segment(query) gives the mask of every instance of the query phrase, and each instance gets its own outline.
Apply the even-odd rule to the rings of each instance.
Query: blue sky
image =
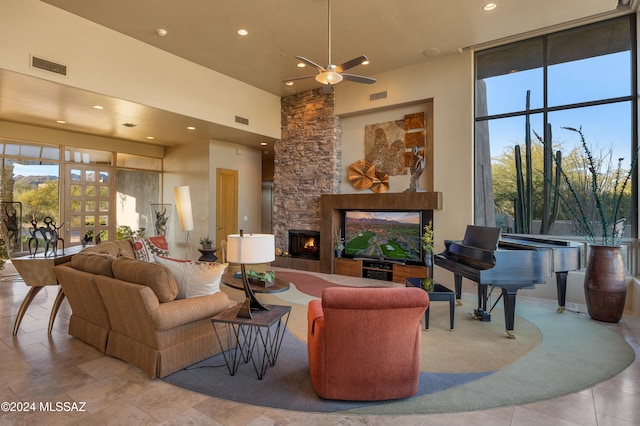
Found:
[[[631,93],[630,70],[630,52],[622,52],[576,61],[559,64],[549,67],[549,106],[563,105],[616,97],[627,96]],[[577,134],[563,129],[560,127],[581,127],[588,143],[606,149],[613,148],[614,158],[625,157],[627,164],[631,157],[631,102],[611,104],[553,112],[549,114],[549,121],[552,126],[554,143],[562,143],[563,151],[567,151],[580,142]],[[533,69],[486,79],[488,110],[489,115],[525,110],[527,89],[531,91],[531,109],[543,107],[542,90],[543,78],[541,69]],[[498,156],[507,148],[511,148],[516,144],[524,144],[524,116],[506,119],[492,120],[489,127],[492,156]],[[543,131],[542,114],[531,116],[531,128],[542,135]]]

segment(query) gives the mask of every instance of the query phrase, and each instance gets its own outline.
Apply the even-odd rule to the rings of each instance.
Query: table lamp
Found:
[[[245,235],[241,229],[240,234],[232,234],[227,236],[227,262],[240,263],[244,290],[246,298],[239,311],[236,317],[247,318],[252,318],[252,311],[269,310],[258,301],[248,282],[245,265],[266,263],[275,261],[275,240],[274,235],[268,234],[251,234]]]

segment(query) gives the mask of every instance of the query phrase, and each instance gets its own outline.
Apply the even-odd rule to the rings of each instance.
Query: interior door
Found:
[[[218,168],[216,172],[216,247],[221,247],[221,241],[226,239],[228,234],[239,233],[238,226],[238,171]]]

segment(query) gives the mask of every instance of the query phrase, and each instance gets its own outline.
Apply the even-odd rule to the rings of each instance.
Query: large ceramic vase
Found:
[[[605,322],[617,323],[621,318],[624,310],[627,288],[625,276],[624,264],[620,247],[608,246],[591,246],[585,275],[584,286],[585,296],[588,314],[593,319]]]

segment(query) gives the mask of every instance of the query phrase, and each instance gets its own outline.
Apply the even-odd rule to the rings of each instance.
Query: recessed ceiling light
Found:
[[[495,3],[488,3],[483,6],[483,10],[488,11],[494,10],[497,6],[497,4]]]
[[[152,136],[147,136],[146,139],[151,140],[156,139]]]
[[[105,108],[101,105],[93,105],[92,107],[95,109],[99,110],[103,110]]]
[[[62,124],[66,124],[67,122],[63,120],[56,120],[56,123]]]
[[[267,143],[266,142],[262,142],[261,141],[260,146],[267,146]]]
[[[245,36],[248,35],[248,31],[244,29],[239,29],[238,31],[237,29],[237,34],[241,36]]]
[[[295,65],[299,68],[303,68],[307,65],[305,64],[306,63],[300,62]]]
[[[294,84],[293,81],[288,81],[284,83],[286,84],[284,85],[291,86]]]
[[[159,36],[163,37],[167,35],[168,33],[168,31],[166,29],[162,28],[158,28],[156,31]]]
[[[197,129],[193,126],[188,126],[187,129],[190,130],[194,130]]]
[[[370,62],[368,59],[364,61],[360,64],[362,65],[366,65],[370,64]]]

